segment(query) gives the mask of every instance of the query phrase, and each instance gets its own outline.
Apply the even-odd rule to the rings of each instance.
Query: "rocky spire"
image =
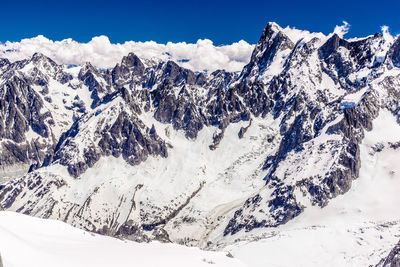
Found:
[[[250,76],[261,75],[268,67],[273,61],[277,53],[280,51],[293,49],[294,44],[287,35],[283,32],[281,27],[277,24],[273,22],[269,22],[266,27],[265,27],[259,40],[253,51],[250,62],[249,64],[245,66],[241,75],[241,79],[244,79]]]

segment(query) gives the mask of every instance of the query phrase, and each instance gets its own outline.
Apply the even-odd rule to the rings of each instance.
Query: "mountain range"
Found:
[[[271,231],[294,223],[316,208],[321,214],[355,192],[365,195],[361,188],[355,186],[368,176],[391,181],[382,191],[384,196],[399,178],[400,170],[395,161],[400,155],[400,38],[378,33],[367,37],[347,40],[335,33],[325,35],[281,27],[275,23],[268,23],[253,51],[250,61],[241,72],[215,71],[211,73],[194,72],[171,61],[141,59],[131,52],[112,69],[99,69],[88,63],[81,66],[60,65],[39,52],[26,60],[12,62],[0,58],[0,206],[4,209],[42,218],[59,220],[81,229],[100,234],[143,242],[155,240],[171,242],[213,250],[223,249],[242,241],[257,241]],[[378,264],[396,242],[391,239],[389,243],[372,258],[370,264]],[[399,224],[399,217],[391,210],[380,219],[396,228]],[[347,203],[350,208],[359,208],[356,201]]]

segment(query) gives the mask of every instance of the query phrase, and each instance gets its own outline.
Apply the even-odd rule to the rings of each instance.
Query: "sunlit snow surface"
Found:
[[[156,242],[148,243],[138,243],[92,234],[72,227],[62,222],[35,218],[16,213],[2,211],[0,215],[0,250],[4,267],[89,267],[93,266],[100,267],[110,267],[137,266],[156,267],[161,266],[166,267],[193,266],[238,267],[245,266],[236,259],[225,256],[228,253],[203,251],[197,248],[191,248],[173,244],[164,244]]]
[[[231,237],[237,241],[225,249],[230,250],[232,254],[250,266],[367,266],[377,264],[381,258],[385,257],[398,241],[400,237],[400,213],[398,208],[400,204],[399,192],[400,184],[400,166],[398,162],[400,151],[390,147],[388,143],[399,142],[400,128],[395,119],[389,112],[382,110],[379,116],[373,123],[374,130],[367,132],[361,147],[361,162],[360,177],[354,181],[351,190],[344,195],[339,196],[331,201],[328,206],[322,209],[318,207],[308,207],[304,213],[287,224],[277,228],[273,228],[268,231],[264,229],[256,230],[246,234],[242,233]],[[377,153],[373,148],[378,145],[383,150]],[[263,238],[258,241],[250,242],[245,240]]]

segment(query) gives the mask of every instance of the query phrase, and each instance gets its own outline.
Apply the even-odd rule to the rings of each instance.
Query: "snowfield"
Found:
[[[246,266],[237,260],[226,256],[228,253],[203,251],[197,248],[191,248],[174,244],[164,244],[156,242],[148,243],[137,243],[89,233],[70,226],[62,222],[35,218],[17,213],[2,211],[0,215],[0,250],[4,267],[68,267],[113,266],[117,267],[128,266],[167,267],[190,266],[241,267]]]

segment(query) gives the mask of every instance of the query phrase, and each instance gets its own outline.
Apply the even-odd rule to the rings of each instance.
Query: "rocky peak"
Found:
[[[344,88],[348,88],[352,87],[357,89],[366,86],[368,82],[365,77],[357,77],[356,73],[361,70],[371,70],[380,66],[384,59],[384,54],[386,54],[386,47],[388,44],[380,33],[373,36],[355,40],[345,40],[334,33],[318,50],[319,57],[324,64],[323,67],[324,71],[335,81],[340,83]]]
[[[346,49],[350,52],[350,57],[363,67],[367,63],[371,63],[373,57],[376,52],[376,48],[374,47],[379,47],[384,40],[382,34],[378,33],[372,36],[352,41],[348,41],[340,37],[335,33],[320,47],[319,52],[320,58],[326,61],[329,61],[330,56],[339,53],[339,48],[342,47]]]
[[[268,39],[271,39],[271,37],[281,32],[282,32],[283,29],[276,23],[274,22],[268,22],[262,33],[261,38],[260,36],[259,42],[262,42]]]
[[[372,65],[372,64],[379,49],[382,49],[383,45],[385,41],[382,34],[376,33],[375,35],[359,40],[349,42],[350,50],[350,57],[355,61],[358,66],[356,69],[360,69],[366,67],[371,67],[369,66],[376,67],[380,65],[378,64]],[[374,62],[377,63],[379,62]]]
[[[49,72],[54,73],[59,66],[53,60],[41,53],[37,52],[36,54],[35,52],[31,58],[30,62],[32,62],[35,66],[39,68],[40,70]]]
[[[98,70],[89,62],[86,62],[81,68],[79,74],[78,73],[78,78],[82,80],[82,76],[83,77],[90,73],[91,74],[99,74]]]
[[[136,76],[138,76],[137,79],[141,79],[139,78],[143,76],[145,70],[145,66],[144,65],[138,57],[133,53],[129,53],[128,56],[123,57],[121,64],[117,64],[111,73],[113,82],[115,85],[120,86],[129,82]]]
[[[46,61],[51,62],[55,64],[56,64],[53,60],[43,54],[39,52],[37,52],[33,54],[31,58],[31,61],[36,63],[37,62]]]
[[[165,62],[159,62],[157,66],[152,66],[146,69],[146,79],[143,83],[145,87],[150,88],[157,84],[168,82],[174,85],[178,85],[187,84],[191,85],[195,84],[197,78],[196,74],[192,71],[179,66],[179,65],[172,61]]]
[[[241,75],[241,78],[244,79],[250,76],[251,77],[264,74],[263,73],[274,60],[275,56],[280,52],[286,50],[290,51],[294,48],[294,44],[287,35],[283,32],[281,27],[275,23],[269,22],[265,28],[252,54],[250,62],[248,65],[246,65]]]
[[[144,125],[142,121],[136,117],[134,108],[126,100],[130,97],[125,95],[123,100],[119,95],[112,100],[94,113],[85,115],[79,120],[61,137],[55,153],[53,161],[66,166],[71,176],[77,177],[91,167],[103,156],[108,156],[112,155],[116,157],[122,156],[126,162],[132,165],[136,165],[146,160],[148,156],[154,156],[159,155],[163,157],[167,157],[167,148],[164,141],[160,139],[156,133]],[[95,125],[95,133],[90,125]]]
[[[92,104],[92,108],[96,107],[101,101],[104,96],[108,94],[111,88],[107,81],[104,78],[102,73],[101,73],[89,63],[85,63],[82,67],[78,75],[78,79],[82,81],[88,88],[91,93],[91,97],[93,100]]]
[[[189,84],[194,84],[196,80],[196,75],[191,70],[182,68],[179,65],[172,61],[168,61],[165,66],[164,73],[166,79],[172,81],[174,82],[172,83],[178,84],[182,82],[185,82]]]
[[[125,56],[123,57],[121,63],[122,66],[133,67],[143,67],[144,69],[144,66],[140,59],[132,52]]]
[[[72,80],[72,75],[64,72],[62,66],[58,65],[55,61],[41,53],[35,53],[31,58],[26,64],[32,63],[34,67],[33,69],[29,69],[27,74],[30,78],[34,80],[37,85],[43,86],[47,86],[48,78],[52,78],[63,84],[67,83],[68,81]]]
[[[320,58],[326,60],[329,56],[335,52],[336,52],[339,47],[343,47],[347,48],[349,47],[349,43],[345,40],[339,37],[338,34],[335,33],[320,47],[319,52]]]

